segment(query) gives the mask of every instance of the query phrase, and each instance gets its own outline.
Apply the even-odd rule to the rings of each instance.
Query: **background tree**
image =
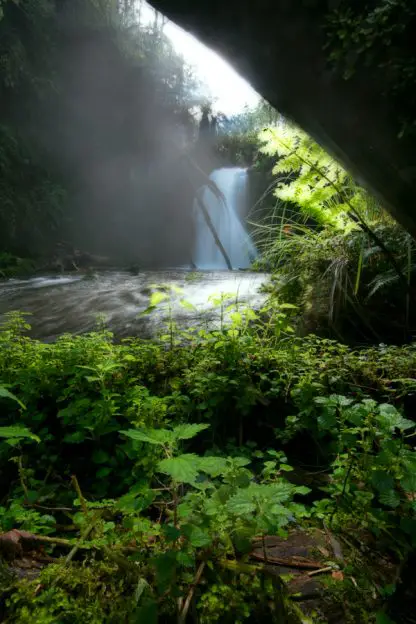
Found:
[[[197,125],[193,112],[201,100],[201,88],[192,70],[174,50],[164,31],[164,20],[156,14],[152,24],[140,22],[140,4],[110,0],[58,0],[54,3],[44,0],[2,0],[0,27],[0,132],[3,140],[0,149],[0,249],[17,254],[50,254],[57,240],[70,239],[75,245],[124,259],[136,255],[143,256],[143,262],[154,263],[156,247],[166,249],[170,262],[182,262],[191,242],[190,204],[189,191],[182,189],[178,179],[183,176],[177,156],[193,139]]]

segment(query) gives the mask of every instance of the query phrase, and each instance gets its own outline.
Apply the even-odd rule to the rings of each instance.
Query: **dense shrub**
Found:
[[[290,322],[292,306],[272,302],[259,312],[240,307],[228,309],[229,319],[221,328],[178,335],[172,326],[161,342],[130,339],[116,344],[106,330],[83,336],[63,336],[49,345],[25,337],[26,321],[12,314],[0,333],[1,481],[3,505],[0,509],[2,531],[24,529],[44,539],[58,561],[40,574],[41,590],[32,605],[34,583],[24,581],[6,586],[7,611],[14,622],[27,622],[29,602],[40,622],[114,621],[119,608],[126,622],[158,614],[168,622],[186,607],[175,598],[188,596],[196,577],[195,599],[203,621],[244,621],[256,613],[257,621],[269,621],[268,603],[277,599],[271,584],[264,582],[252,593],[246,589],[241,559],[254,536],[284,534],[294,522],[315,526],[324,520],[337,530],[376,534],[380,553],[393,547],[402,558],[415,540],[413,422],[403,415],[413,413],[409,396],[414,390],[416,355],[414,347],[376,347],[360,351],[314,336],[294,338]],[[297,480],[294,467],[308,463],[312,470],[311,490]],[[232,579],[236,589],[229,612],[217,592]],[[313,482],[324,464],[328,474],[324,494]],[[292,609],[281,595],[288,613]]]

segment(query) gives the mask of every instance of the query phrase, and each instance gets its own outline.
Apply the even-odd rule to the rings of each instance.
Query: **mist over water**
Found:
[[[129,12],[128,6],[114,14],[108,2],[108,14],[98,10],[95,3],[72,0],[49,4],[45,12],[42,3],[33,2],[33,31],[21,27],[19,3],[8,2],[0,23],[0,31],[15,36],[27,59],[37,58],[36,68],[25,62],[20,69],[20,89],[12,89],[13,75],[3,84],[0,120],[5,182],[0,190],[0,251],[28,262],[28,270],[0,274],[0,315],[12,310],[29,312],[34,337],[50,341],[64,332],[84,332],[93,329],[100,314],[117,336],[153,335],[165,316],[159,309],[150,318],[141,316],[157,283],[180,286],[185,292],[173,302],[174,316],[180,321],[203,322],[217,313],[207,299],[215,292],[232,292],[254,305],[262,275],[218,272],[228,268],[211,233],[194,209],[194,197],[211,176],[226,198],[222,203],[206,188],[202,195],[215,228],[234,269],[248,269],[257,252],[244,228],[247,172],[241,168],[213,169],[228,160],[219,157],[215,147],[219,131],[217,125],[205,132],[202,122],[204,108],[210,99],[193,68],[173,47],[164,30],[166,23],[157,13],[150,20],[140,13]],[[195,266],[212,271],[190,281],[187,271],[169,270],[165,267],[187,267]],[[187,311],[177,302],[181,297],[196,306],[195,312]],[[30,279],[1,279],[5,276],[32,273],[37,276]],[[86,278],[85,271],[93,271],[97,268],[94,278]]]

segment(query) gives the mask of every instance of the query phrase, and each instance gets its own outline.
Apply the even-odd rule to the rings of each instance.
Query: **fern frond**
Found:
[[[378,291],[393,283],[398,281],[397,273],[391,270],[377,276],[370,284],[371,289],[367,297],[369,299]]]

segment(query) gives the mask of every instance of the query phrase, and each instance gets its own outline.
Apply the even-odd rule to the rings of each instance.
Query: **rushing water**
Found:
[[[27,320],[32,326],[32,336],[49,342],[65,332],[77,333],[89,331],[95,328],[100,317],[104,319],[108,327],[119,337],[134,335],[150,336],[160,331],[170,315],[182,327],[198,324],[214,323],[219,319],[220,309],[208,298],[221,293],[233,293],[228,302],[237,300],[255,307],[261,304],[263,296],[258,290],[266,278],[264,274],[245,272],[213,272],[193,273],[183,270],[146,271],[135,276],[125,272],[114,271],[100,272],[89,278],[78,274],[66,274],[62,276],[45,276],[22,280],[0,280],[0,320],[4,320],[4,313],[15,310],[31,313]],[[166,300],[155,311],[146,315],[141,314],[149,305],[152,292],[158,289],[157,285],[165,285],[171,302],[171,313]],[[192,309],[182,306],[181,301],[193,305]],[[171,291],[172,286],[182,292]]]
[[[256,249],[242,223],[241,219],[244,215],[244,207],[246,200],[247,170],[240,168],[222,168],[214,171],[210,177],[222,193],[225,201],[219,200],[207,186],[204,190],[201,198],[209,214],[218,236],[229,258],[233,269],[245,269],[251,266],[257,255]],[[219,270],[227,268],[226,262],[205,220],[197,201],[195,202],[196,242],[194,256],[195,265],[200,269]]]

